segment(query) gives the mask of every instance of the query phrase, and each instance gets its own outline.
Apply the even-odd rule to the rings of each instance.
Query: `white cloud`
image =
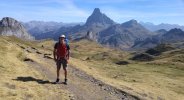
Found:
[[[74,4],[72,0],[54,0],[54,2],[56,2],[60,4],[61,6],[62,7],[57,7],[55,8],[51,7],[47,7],[41,8],[41,10],[42,14],[50,16],[50,15],[53,16],[60,16],[62,20],[63,19],[67,19],[69,17],[72,19],[64,20],[68,22],[69,21],[81,21],[76,19],[80,19],[82,18],[84,19],[89,16],[89,15],[88,11],[83,10],[79,8]]]
[[[93,7],[98,6],[99,6],[103,13],[104,13],[112,19],[117,22],[121,22],[126,21],[130,19],[148,19],[164,17],[184,17],[184,0],[157,0],[153,3],[146,3],[150,1],[151,0],[15,0],[7,0],[13,2],[7,3],[1,2],[0,5],[1,9],[0,10],[1,14],[0,17],[7,16],[13,17],[23,21],[38,20],[52,21],[71,22],[85,22],[88,16],[92,13]],[[136,2],[142,3],[140,4],[136,5]],[[160,9],[157,11],[154,9],[156,8]],[[120,4],[119,7],[115,5]],[[130,4],[131,5],[126,5],[126,4]],[[83,9],[86,8],[88,9]]]
[[[74,22],[79,21],[77,22],[84,21],[88,17],[90,13],[88,11],[81,9],[75,5],[73,1],[71,0],[48,0],[40,1],[40,0],[26,1],[19,0],[18,2],[13,2],[9,4],[5,4],[1,3],[0,5],[2,9],[0,11],[3,12],[4,12],[4,16],[9,16],[16,17],[16,18],[24,20],[24,21],[28,21],[36,19],[37,20],[48,20],[53,21],[51,20],[57,21]],[[50,4],[55,4],[58,6],[54,6]],[[3,14],[1,14],[1,15],[3,18]],[[13,10],[10,10],[11,9]]]

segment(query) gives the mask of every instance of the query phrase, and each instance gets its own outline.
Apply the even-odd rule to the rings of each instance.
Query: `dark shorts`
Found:
[[[56,67],[60,69],[61,67],[61,63],[63,65],[63,69],[66,69],[67,65],[67,63],[66,59],[62,59],[58,60],[56,64],[58,66]]]

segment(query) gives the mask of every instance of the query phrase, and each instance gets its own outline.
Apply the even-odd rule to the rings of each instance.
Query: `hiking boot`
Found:
[[[67,79],[65,79],[64,82],[65,85],[67,85]]]
[[[56,79],[55,83],[58,83],[59,81],[59,79]]]

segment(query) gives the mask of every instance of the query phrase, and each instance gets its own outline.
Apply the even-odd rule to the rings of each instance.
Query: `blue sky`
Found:
[[[93,12],[94,8],[100,8],[100,10],[116,22],[121,23],[133,19],[135,19],[139,21],[147,22],[151,22],[157,24],[164,23],[177,24],[184,25],[184,0],[0,0],[0,18],[2,18],[6,16],[15,18],[17,20],[25,22],[33,20],[45,21],[70,22],[85,22],[89,15]]]

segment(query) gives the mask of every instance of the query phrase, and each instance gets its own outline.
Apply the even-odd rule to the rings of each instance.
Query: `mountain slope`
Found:
[[[155,47],[157,45],[162,43],[166,44],[169,43],[173,44],[171,43],[184,42],[184,31],[183,31],[180,29],[174,28],[176,29],[171,29],[171,30],[167,32],[168,31],[162,30],[163,31],[159,34],[155,35],[151,37],[149,37],[143,40],[137,41],[135,42],[134,46],[131,46],[135,49],[143,49]]]
[[[184,42],[184,31],[183,31],[180,29],[174,28],[176,29],[172,29],[162,36],[162,42],[167,43],[180,42],[178,41],[183,42]]]
[[[124,23],[120,25],[121,24],[117,24],[107,29],[100,32],[99,41],[100,43],[111,46],[112,47],[117,47],[121,49],[126,49],[131,47],[134,43],[134,41],[138,39],[141,40],[145,38],[154,34],[155,33],[150,32],[142,26],[139,24],[138,24],[136,20],[131,20],[129,21]]]
[[[12,18],[8,17],[3,18],[0,22],[0,35],[10,36],[14,35],[15,36],[23,39],[27,39],[31,40],[35,38],[33,37],[28,33],[27,32],[21,23],[20,23],[16,20]]]

